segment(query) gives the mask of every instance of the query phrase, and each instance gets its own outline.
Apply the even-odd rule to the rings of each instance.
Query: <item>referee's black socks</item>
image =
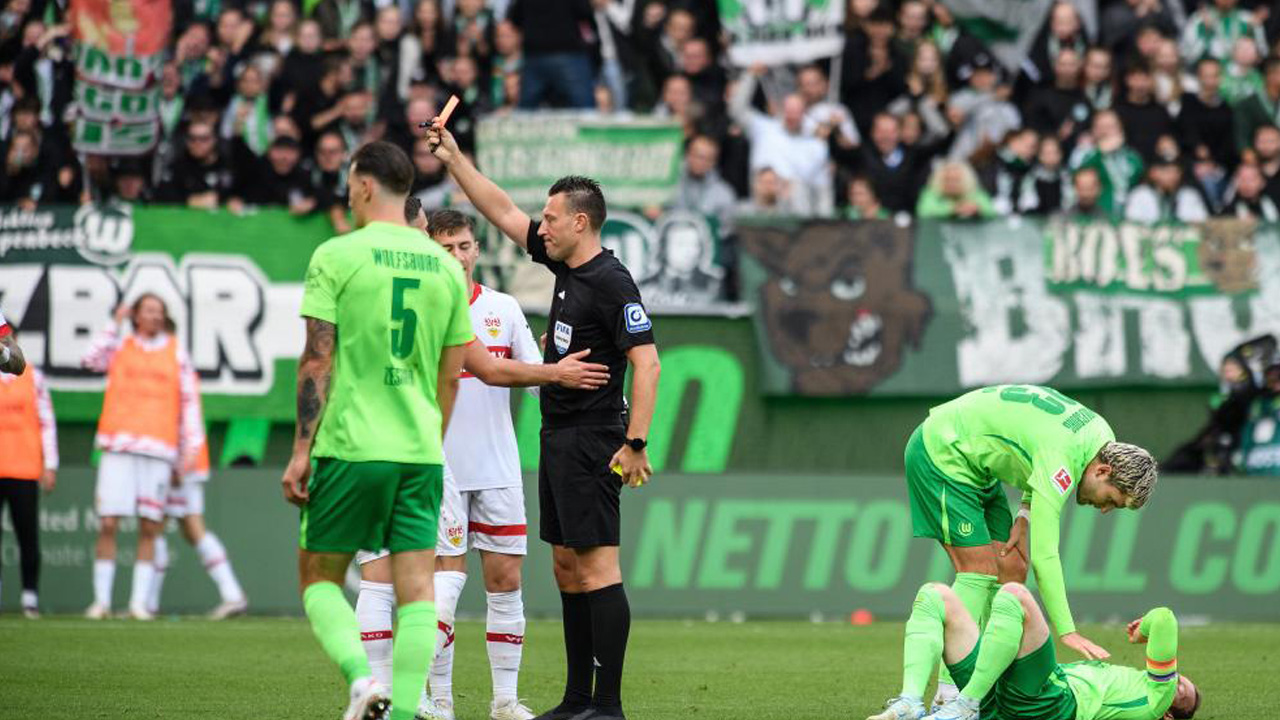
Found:
[[[593,674],[593,635],[591,607],[587,593],[561,593],[564,638],[567,664],[566,687],[562,706],[584,708],[590,705],[592,698]]]
[[[586,593],[589,604],[591,651],[598,665],[595,669],[595,684],[592,705],[606,715],[621,715],[621,683],[626,647],[628,641],[631,616],[629,604],[623,584],[619,583]]]

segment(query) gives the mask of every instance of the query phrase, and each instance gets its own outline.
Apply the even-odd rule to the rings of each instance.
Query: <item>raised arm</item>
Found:
[[[306,317],[306,343],[299,361],[297,387],[297,412],[295,438],[291,457],[282,481],[286,500],[297,505],[304,505],[308,498],[307,483],[310,473],[310,450],[327,402],[335,352],[337,328],[334,324],[314,318]]]
[[[129,314],[129,306],[122,302],[116,309],[111,323],[100,331],[91,341],[88,349],[82,359],[82,366],[90,370],[101,373],[106,372],[114,355],[121,343],[120,328]]]
[[[1147,672],[1148,707],[1162,713],[1170,707],[1176,695],[1178,687],[1177,651],[1178,637],[1178,625],[1174,614],[1168,607],[1158,607],[1151,610],[1141,619],[1130,623],[1128,630],[1132,642],[1147,644],[1146,658]]]
[[[490,223],[497,227],[509,238],[522,248],[527,250],[527,237],[531,220],[527,214],[520,210],[505,192],[481,173],[460,151],[452,135],[436,118],[428,132],[427,138],[432,151],[445,165],[451,175],[468,198]]]
[[[589,349],[580,351],[567,356],[557,363],[549,365],[495,357],[486,350],[482,343],[474,342],[467,346],[464,365],[466,370],[488,385],[499,387],[533,387],[548,384],[556,384],[573,389],[593,390],[604,386],[609,382],[608,366],[582,362],[582,358],[589,354]]]

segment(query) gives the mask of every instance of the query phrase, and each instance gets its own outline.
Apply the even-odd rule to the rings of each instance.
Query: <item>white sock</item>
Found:
[[[21,606],[25,609],[38,609],[38,597],[36,591],[23,589],[21,596]]]
[[[94,600],[95,604],[109,609],[111,607],[112,593],[116,564],[113,559],[95,559],[93,566],[93,578]]]
[[[154,575],[148,595],[146,606],[148,611],[155,615],[159,610],[161,594],[166,574],[170,561],[166,538],[162,534],[156,537],[153,557]]]
[[[959,690],[957,686],[951,683],[939,682],[935,694],[934,703],[940,705],[948,703],[959,695]]]
[[[429,674],[430,695],[434,699],[452,702],[452,676],[454,648],[454,627],[457,604],[467,578],[466,573],[453,571],[434,573],[435,599],[438,623],[436,650]]]
[[[151,562],[137,561],[134,566],[132,588],[129,604],[130,609],[146,609],[155,573],[155,567]]]
[[[521,590],[499,593],[486,593],[488,610],[486,630],[487,648],[491,669],[494,699],[498,703],[518,698],[517,686],[526,624]]]
[[[223,602],[239,602],[244,600],[244,593],[235,576],[223,545],[214,533],[207,531],[197,545],[196,549],[208,573],[217,586]]]
[[[360,630],[362,643],[368,658],[373,679],[389,689],[392,683],[393,635],[392,630],[395,606],[394,585],[387,583],[361,581],[355,609]]]

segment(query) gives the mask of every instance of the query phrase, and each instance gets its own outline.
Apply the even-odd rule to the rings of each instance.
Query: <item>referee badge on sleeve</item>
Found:
[[[573,330],[572,326],[561,321],[556,321],[553,336],[554,345],[560,354],[566,354],[570,346]]]
[[[634,334],[650,330],[653,327],[651,321],[642,305],[638,303],[631,303],[624,306],[623,311],[628,332]]]

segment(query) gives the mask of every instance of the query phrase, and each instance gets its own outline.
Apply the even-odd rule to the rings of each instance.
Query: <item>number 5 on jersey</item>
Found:
[[[393,326],[390,333],[391,353],[395,358],[406,359],[412,355],[416,334],[417,312],[406,306],[405,299],[406,291],[419,289],[421,280],[413,278],[393,277],[392,284],[391,319]],[[393,325],[399,324],[398,328]]]

